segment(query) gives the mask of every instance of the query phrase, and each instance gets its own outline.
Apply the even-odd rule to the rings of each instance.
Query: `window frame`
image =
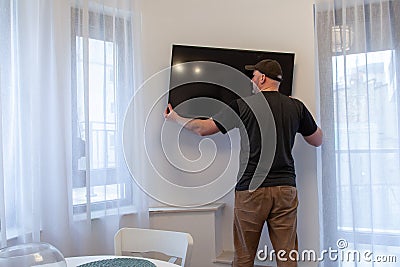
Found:
[[[127,58],[124,54],[127,49],[123,47],[127,45],[132,49],[131,40],[126,40],[122,34],[116,38],[112,35],[120,33],[117,31],[115,32],[108,30],[119,27],[130,33],[131,21],[123,16],[121,18],[88,10],[89,23],[88,27],[89,34],[88,39],[111,42],[115,45],[115,60],[114,64],[115,72],[115,91],[131,89],[132,80],[129,80],[127,86],[124,82],[127,65],[123,63]],[[78,88],[77,83],[77,52],[76,41],[78,37],[83,37],[83,27],[82,22],[84,9],[77,7],[71,7],[71,78],[72,138],[72,190],[80,188],[86,188],[86,170],[80,170],[78,166],[79,158],[85,155],[85,141],[77,136],[79,123],[78,119],[77,92]],[[131,213],[135,211],[133,200],[133,189],[131,179],[117,179],[117,170],[118,166],[92,169],[90,169],[90,190],[97,186],[120,186],[121,198],[117,199],[91,202],[89,208],[92,214],[97,212],[116,208],[125,207],[126,213]],[[71,199],[74,217],[86,213],[89,203],[79,204],[73,204],[73,196]],[[114,140],[117,141],[117,130],[122,128],[122,120],[117,120],[124,112],[118,104],[119,109],[114,111],[118,114],[114,123]],[[97,175],[106,177],[106,183],[96,183],[94,180]],[[101,22],[97,24],[94,20],[100,18]],[[100,25],[100,29],[94,25]],[[117,95],[116,102],[119,101]],[[112,212],[107,212],[107,214],[112,214]],[[119,157],[121,161],[124,158]],[[108,80],[108,72],[106,77]],[[107,121],[102,122],[107,124]]]

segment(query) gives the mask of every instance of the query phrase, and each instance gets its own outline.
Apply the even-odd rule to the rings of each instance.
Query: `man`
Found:
[[[292,153],[296,132],[300,133],[308,144],[318,147],[322,144],[322,131],[316,124],[312,116],[303,103],[296,99],[278,93],[279,86],[283,75],[278,61],[267,59],[259,62],[255,65],[246,66],[246,70],[253,70],[252,84],[256,91],[255,95],[242,99],[235,100],[225,109],[211,118],[205,120],[185,118],[178,115],[169,103],[164,113],[165,120],[174,121],[191,131],[202,136],[214,134],[220,131],[224,133],[234,128],[239,128],[241,136],[241,150],[246,150],[246,153],[240,153],[240,163],[238,179],[235,190],[234,223],[234,241],[235,253],[233,267],[242,267],[253,266],[263,225],[267,222],[270,239],[275,251],[285,251],[277,255],[278,266],[297,266],[296,261],[291,260],[289,255],[296,255],[290,251],[298,250],[297,239],[297,209],[298,203],[295,176],[294,162]],[[274,138],[275,149],[271,159],[272,163],[265,168],[265,156],[272,153],[262,146],[266,141]],[[274,131],[262,129],[261,125],[268,125],[267,118],[273,118],[275,126]],[[253,189],[251,185],[255,178],[260,176],[260,169],[262,179]],[[273,115],[268,117],[269,112]],[[260,156],[264,153],[264,157]]]

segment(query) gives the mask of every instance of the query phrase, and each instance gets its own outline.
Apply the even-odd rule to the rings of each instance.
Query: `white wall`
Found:
[[[144,72],[145,79],[170,65],[171,44],[181,44],[270,51],[292,52],[296,53],[293,96],[304,101],[314,115],[316,116],[317,99],[315,90],[314,61],[313,10],[313,0],[217,0],[145,0],[142,6],[142,57],[144,64]],[[299,241],[300,249],[318,249],[319,237],[318,210],[316,149],[307,146],[299,136],[295,143],[294,153],[297,171],[297,179],[300,203],[299,210]],[[232,248],[231,233],[233,197],[231,192],[220,201],[227,201],[227,207],[224,217],[224,247]],[[165,97],[163,101],[165,105],[167,101]],[[151,88],[157,92],[158,88]],[[154,201],[153,205],[160,204]]]

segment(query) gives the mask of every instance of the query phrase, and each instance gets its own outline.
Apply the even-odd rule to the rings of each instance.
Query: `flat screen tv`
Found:
[[[171,65],[169,89],[169,101],[177,113],[186,117],[209,118],[218,112],[225,106],[235,99],[252,95],[252,87],[251,83],[252,71],[245,70],[245,65],[252,65],[263,59],[273,59],[278,61],[282,67],[283,75],[283,80],[280,85],[279,91],[286,95],[291,95],[294,69],[294,53],[243,50],[222,48],[179,45],[172,45]]]

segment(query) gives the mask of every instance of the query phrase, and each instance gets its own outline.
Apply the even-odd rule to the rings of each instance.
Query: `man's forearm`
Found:
[[[202,135],[203,125],[203,120],[197,119],[191,119],[182,117],[178,117],[176,121],[179,124],[188,130],[189,130],[199,135]]]
[[[164,116],[167,120],[174,121],[183,127],[201,136],[210,135],[218,132],[219,130],[215,123],[214,122],[211,118],[207,120],[186,118],[181,116],[174,111],[170,103],[168,106],[164,112]]]

